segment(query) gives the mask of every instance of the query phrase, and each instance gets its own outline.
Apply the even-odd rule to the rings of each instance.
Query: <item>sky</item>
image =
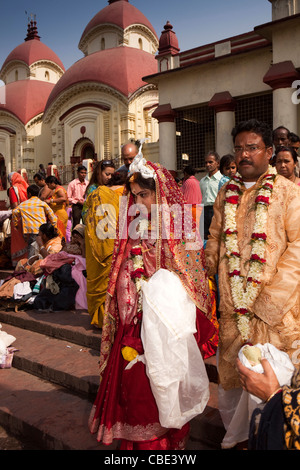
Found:
[[[144,0],[130,0],[130,3],[140,10],[148,19],[151,23],[159,37],[167,21],[171,23],[179,41],[180,50],[183,51],[253,30],[254,27],[271,21],[271,3],[267,0]],[[0,0],[0,68],[8,55],[12,50],[24,41],[27,33],[28,18],[31,13],[36,15],[38,30],[42,42],[52,49],[59,57],[67,70],[75,62],[84,56],[78,48],[78,43],[87,24],[98,12],[108,5],[108,0],[88,0],[84,1],[72,0],[14,0],[8,1]]]

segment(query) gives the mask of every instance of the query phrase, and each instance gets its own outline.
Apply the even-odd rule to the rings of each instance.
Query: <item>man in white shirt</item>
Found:
[[[208,172],[207,175],[200,180],[200,187],[202,195],[202,202],[204,206],[204,240],[207,240],[208,237],[210,224],[213,216],[213,206],[218,193],[218,188],[219,182],[222,177],[220,170],[219,172],[220,157],[217,152],[210,151],[205,158],[205,165]]]
[[[67,190],[68,199],[70,204],[72,207],[72,224],[73,228],[80,223],[84,200],[85,200],[85,192],[88,185],[88,180],[86,179],[87,169],[82,165],[77,168],[78,177],[69,183]]]

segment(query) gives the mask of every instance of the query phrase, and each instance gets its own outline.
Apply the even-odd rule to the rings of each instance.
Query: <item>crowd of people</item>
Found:
[[[93,327],[101,329],[100,382],[98,393],[91,411],[88,427],[98,441],[108,445],[118,439],[121,450],[184,450],[188,438],[190,421],[205,410],[209,397],[209,383],[204,360],[216,354],[219,380],[219,410],[226,430],[221,448],[278,449],[300,449],[299,407],[300,385],[296,358],[300,335],[300,307],[298,251],[300,247],[300,187],[298,154],[300,139],[283,126],[272,131],[266,123],[253,119],[238,124],[232,131],[233,152],[220,157],[217,152],[208,152],[205,158],[206,175],[199,180],[193,167],[185,166],[182,184],[167,169],[144,158],[141,147],[131,142],[122,148],[124,165],[116,170],[113,160],[98,161],[88,182],[85,166],[77,167],[78,176],[64,189],[55,177],[35,174],[35,185],[28,185],[18,173],[9,174],[10,210],[1,216],[1,222],[11,219],[11,260],[15,268],[14,275],[0,287],[0,291],[22,291],[17,283],[30,280],[32,292],[25,294],[32,308],[42,311],[75,308],[87,308]]]

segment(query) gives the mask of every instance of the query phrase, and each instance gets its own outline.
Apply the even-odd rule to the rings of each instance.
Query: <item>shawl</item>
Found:
[[[16,193],[19,203],[23,202],[28,199],[27,192],[28,185],[24,179],[19,173],[15,172],[9,175],[9,180]]]
[[[195,176],[190,176],[189,178],[184,181],[182,186],[181,189],[185,198],[186,202],[190,204],[201,204],[202,200],[202,195],[200,187],[200,183]]]
[[[156,247],[156,271],[163,268],[175,273],[179,278],[188,295],[199,309],[207,318],[211,320],[211,310],[208,279],[205,268],[205,262],[203,244],[198,231],[191,211],[185,211],[185,200],[182,192],[170,172],[158,164],[147,161],[146,166],[155,173],[156,193],[156,203],[161,210],[157,211],[156,227],[158,228]],[[135,216],[129,216],[130,208],[134,203],[133,196],[125,189],[120,206],[120,212],[109,280],[103,324],[100,360],[100,374],[104,370],[108,357],[119,323],[119,318],[115,291],[119,271],[123,260],[128,237],[128,228]],[[177,226],[178,220],[184,218],[182,229],[179,237]],[[177,208],[176,213],[169,212],[172,207]],[[169,232],[164,231],[169,226]]]

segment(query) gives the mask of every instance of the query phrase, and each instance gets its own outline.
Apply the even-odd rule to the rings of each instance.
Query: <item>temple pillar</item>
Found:
[[[154,112],[152,116],[158,120],[159,124],[159,161],[162,166],[171,171],[176,171],[177,169],[176,137],[176,124],[175,120],[176,114],[169,103],[165,105],[160,105]]]
[[[235,108],[236,104],[230,93],[227,91],[224,92],[216,93],[213,97],[209,103],[209,107],[214,108],[216,120],[215,139],[216,151],[221,157],[226,154],[230,153],[231,155],[233,152],[233,143],[231,134],[232,130],[235,125]]]
[[[274,129],[282,125],[286,127],[291,131],[297,133],[298,131],[297,106],[293,101],[292,96],[295,90],[292,86],[293,82],[300,79],[300,75],[291,61],[286,61],[272,65],[267,73],[264,77],[263,81],[273,89],[273,129]]]

